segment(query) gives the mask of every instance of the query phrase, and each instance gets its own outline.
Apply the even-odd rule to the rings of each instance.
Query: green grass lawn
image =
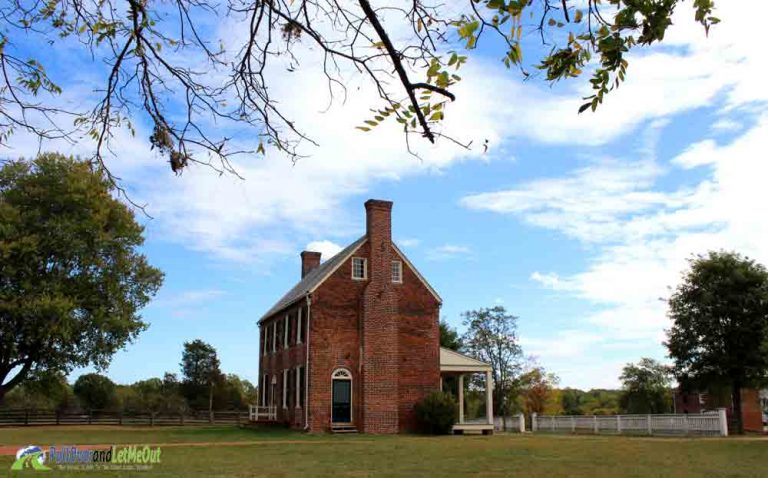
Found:
[[[468,476],[573,477],[669,477],[692,476],[721,477],[768,477],[768,439],[697,439],[524,435],[420,437],[416,436],[364,436],[304,435],[283,430],[252,430],[229,427],[144,428],[95,427],[60,427],[0,429],[0,446],[84,444],[240,442],[240,445],[181,446],[165,447],[161,462],[150,471],[100,473],[109,476],[213,477],[218,476],[335,476]],[[13,457],[1,456],[0,469],[9,470]],[[97,476],[96,472],[72,472],[71,476]],[[27,476],[43,472],[24,471],[16,474]],[[68,476],[55,471],[54,476]]]

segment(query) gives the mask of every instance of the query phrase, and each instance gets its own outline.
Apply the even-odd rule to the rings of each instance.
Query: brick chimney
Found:
[[[366,233],[369,247],[368,272],[368,282],[365,288],[363,300],[362,328],[362,383],[363,415],[363,431],[369,433],[397,433],[399,424],[398,403],[398,363],[399,359],[398,344],[397,297],[391,281],[392,244],[391,239],[391,218],[392,202],[372,199],[365,202],[366,214]]]
[[[301,277],[302,279],[309,273],[320,265],[321,259],[321,253],[312,251],[304,251],[300,253],[301,259]]]

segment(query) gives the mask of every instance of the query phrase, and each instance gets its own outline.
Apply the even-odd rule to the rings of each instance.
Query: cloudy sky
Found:
[[[617,386],[622,365],[645,356],[665,360],[664,329],[669,326],[663,301],[691,255],[713,249],[735,249],[768,264],[768,188],[764,187],[768,171],[768,88],[763,87],[768,60],[757,34],[768,11],[766,1],[717,2],[721,22],[706,37],[688,7],[680,9],[664,45],[631,54],[628,81],[595,113],[575,113],[589,86],[581,80],[551,86],[537,80],[525,82],[499,62],[500,50],[482,43],[463,70],[457,101],[447,111],[444,131],[476,145],[469,152],[444,141],[435,146],[418,145],[421,161],[409,155],[395,125],[385,125],[368,134],[356,129],[372,106],[369,87],[351,74],[347,102],[335,102],[329,110],[325,85],[312,65],[295,73],[284,72],[275,85],[275,94],[320,146],[306,149],[308,157],[293,164],[277,153],[239,159],[235,165],[243,179],[193,167],[177,178],[147,145],[148,127],[137,118],[138,135],[118,134],[110,164],[138,202],[147,203],[145,252],[166,274],[165,286],[143,315],[151,325],[138,341],[117,354],[108,372],[119,383],[177,371],[183,342],[200,337],[218,348],[223,369],[256,381],[258,364],[256,320],[300,277],[300,250],[320,250],[326,258],[362,234],[366,198],[394,200],[392,235],[444,299],[442,317],[461,330],[462,311],[501,304],[518,316],[522,348],[561,378],[562,385],[585,388]],[[71,102],[93,89],[98,70],[90,58],[72,53],[72,60],[48,66]],[[8,156],[30,155],[35,149],[34,141],[17,134],[3,153]],[[84,155],[91,145],[55,146],[64,152]],[[229,20],[218,27],[236,39],[240,25]],[[246,131],[238,141],[253,140]]]

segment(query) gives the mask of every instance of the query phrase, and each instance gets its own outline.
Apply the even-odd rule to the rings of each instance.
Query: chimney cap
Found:
[[[371,209],[378,209],[391,210],[394,202],[390,201],[377,199],[370,199],[365,202],[365,206],[366,210]]]
[[[321,252],[313,251],[309,251],[305,250],[300,253],[300,254],[302,258],[307,257],[316,258],[314,257],[320,258],[321,256]]]

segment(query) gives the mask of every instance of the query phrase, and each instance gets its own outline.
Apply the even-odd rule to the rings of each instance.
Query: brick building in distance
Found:
[[[396,245],[392,242],[391,223],[392,202],[370,199],[365,203],[366,217],[366,234],[323,263],[319,252],[301,252],[301,280],[282,297],[259,321],[260,339],[259,402],[257,421],[267,420],[314,432],[327,431],[357,431],[371,433],[395,433],[413,430],[415,426],[414,405],[429,393],[439,389],[441,381],[441,356],[445,357],[445,373],[485,373],[484,364],[460,355],[441,351],[439,344],[439,314],[441,298]],[[489,412],[488,423],[493,423]]]
[[[706,392],[692,391],[685,391],[680,388],[673,390],[674,413],[695,414],[716,410],[720,408],[725,408],[728,421],[729,432],[734,432],[733,407],[733,401],[727,388],[720,388],[714,387]],[[763,433],[763,413],[759,391],[752,388],[742,388],[741,393],[741,413],[744,430],[754,432]]]

